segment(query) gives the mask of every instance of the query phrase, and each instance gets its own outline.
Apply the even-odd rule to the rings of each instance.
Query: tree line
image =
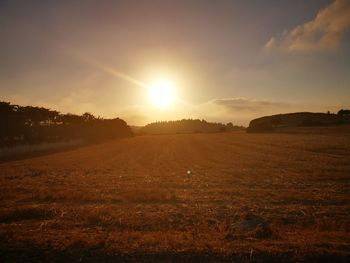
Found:
[[[90,113],[85,113],[81,115],[71,114],[63,114],[57,111],[41,107],[25,106],[14,105],[8,102],[0,102],[0,146],[10,146],[20,144],[33,144],[47,142],[51,142],[68,141],[80,139],[88,141],[97,141],[121,137],[126,137],[132,135],[131,129],[124,120],[117,118],[111,119],[107,119],[96,117]]]
[[[204,120],[194,119],[181,119],[183,120],[169,121],[165,121],[155,122],[147,125],[141,129],[141,133],[152,134],[160,134],[183,133],[205,133],[222,132],[231,131],[244,130],[245,128],[241,126],[235,126],[231,123],[224,124],[220,123],[214,123],[208,122]]]
[[[337,114],[341,116],[350,116],[350,110],[346,109],[342,109],[340,110],[339,110]]]

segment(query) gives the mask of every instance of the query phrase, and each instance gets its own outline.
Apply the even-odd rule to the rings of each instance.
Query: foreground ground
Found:
[[[263,134],[226,133],[220,134],[165,135],[161,136],[141,136],[34,158],[0,164],[0,262],[75,261],[104,262],[127,261],[223,261],[260,262],[317,261],[350,262],[350,133],[327,134]]]

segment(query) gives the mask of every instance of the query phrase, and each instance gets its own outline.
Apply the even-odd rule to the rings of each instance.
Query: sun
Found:
[[[170,81],[166,80],[159,80],[150,85],[149,90],[149,97],[152,104],[158,108],[163,109],[169,107],[173,102],[175,98],[174,89],[173,85]]]

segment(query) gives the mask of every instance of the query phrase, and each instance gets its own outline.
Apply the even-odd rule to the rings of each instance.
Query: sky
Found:
[[[335,112],[342,108],[350,108],[350,0],[215,0],[142,0],[108,1],[94,0],[68,1],[0,0],[0,100],[22,105],[42,106],[61,111],[79,114],[89,112],[102,117],[121,117],[132,125],[144,125],[152,121],[197,118],[220,122],[230,122],[240,125],[247,125],[251,119],[266,115],[300,111]],[[152,104],[149,98],[148,86],[159,80],[171,81],[176,97],[172,105],[161,109]]]

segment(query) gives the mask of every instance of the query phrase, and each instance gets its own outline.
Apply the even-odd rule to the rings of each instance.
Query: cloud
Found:
[[[337,105],[329,105],[309,103],[306,102],[302,103],[292,103],[285,101],[259,100],[244,98],[223,98],[212,100],[200,105],[201,110],[209,120],[224,121],[226,122],[231,121],[236,124],[247,126],[251,120],[259,117],[294,112],[328,112],[326,111],[336,112],[342,108],[348,108],[350,104],[349,103],[345,103]]]
[[[250,113],[254,113],[263,111],[279,109],[285,107],[289,107],[290,105],[286,103],[268,101],[258,100],[252,100],[244,98],[227,98],[223,99],[217,99],[212,101],[212,103],[216,104],[225,108],[229,111],[240,112]]]
[[[322,112],[326,113],[328,111],[335,113],[341,109],[350,108],[350,102],[334,105],[317,104],[304,102],[305,103],[291,103],[284,101],[260,100],[256,100],[244,98],[223,98],[209,101],[201,107],[204,113],[205,108],[209,108],[212,114],[208,115],[213,119],[229,121],[231,120],[237,124],[247,125],[252,119],[264,116],[295,112]]]
[[[344,35],[350,30],[350,0],[335,0],[334,2],[318,12],[317,16],[312,20],[296,27],[290,31],[286,31],[279,35],[271,38],[265,45],[265,49],[271,49],[275,48],[290,52],[300,51],[305,52],[328,51],[337,49],[340,45]]]
[[[306,108],[299,105],[291,104],[287,102],[281,102],[266,100],[257,100],[245,98],[222,98],[218,99],[214,99],[201,104],[196,105],[195,110],[197,114],[192,117],[203,118],[209,121],[226,122],[232,122],[239,125],[248,125],[250,120],[259,117],[263,116],[304,110]]]

